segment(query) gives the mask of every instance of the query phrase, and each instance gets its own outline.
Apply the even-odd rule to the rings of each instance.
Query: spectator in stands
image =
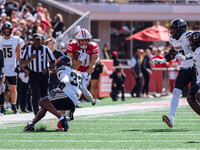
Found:
[[[65,29],[65,28],[62,15],[60,14],[56,14],[56,15],[53,22],[52,21],[52,26],[54,30],[53,33],[53,37],[55,38],[61,34],[62,34],[62,33]]]
[[[105,43],[103,50],[104,58],[105,59],[110,59],[111,53],[109,43]]]
[[[6,13],[9,17],[11,15],[12,11],[18,11],[19,10],[18,3],[14,0],[8,0],[10,1],[6,2],[5,7]]]
[[[117,51],[113,51],[112,55],[113,63],[114,68],[115,67],[119,67],[120,65],[119,58],[118,60],[118,55]]]
[[[23,8],[21,12],[19,12],[18,16],[20,20],[23,19],[29,18],[33,18],[33,16],[30,12],[29,13],[27,8]]]
[[[144,77],[144,80],[145,82],[143,86],[142,93],[143,97],[145,97],[149,98],[149,85],[150,77],[152,74],[150,63],[150,59],[149,57],[151,53],[149,49],[146,49],[145,52],[144,58],[141,65],[142,73]],[[144,92],[146,95],[147,96],[144,96]]]
[[[125,79],[126,77],[121,68],[117,68],[116,71],[115,71],[110,75],[110,79],[111,78],[113,79],[112,84],[112,90],[110,94],[111,97],[113,101],[117,101],[117,96],[118,98],[119,91],[121,91],[122,97],[121,96],[122,101],[125,101],[124,92],[124,85]]]
[[[103,66],[100,61],[101,60],[98,60],[95,67],[94,71],[91,76],[91,80],[90,85],[91,85],[90,87],[90,91],[93,97],[96,101],[96,102],[100,102],[100,100],[98,98],[98,91],[100,75],[103,71]]]
[[[136,97],[141,97],[140,93],[141,93],[142,82],[142,78],[143,76],[141,71],[140,56],[140,50],[138,47],[135,51],[134,55],[131,60],[131,73],[135,79],[136,83],[131,92],[132,93],[130,93],[133,98],[134,96],[135,92],[136,93]]]

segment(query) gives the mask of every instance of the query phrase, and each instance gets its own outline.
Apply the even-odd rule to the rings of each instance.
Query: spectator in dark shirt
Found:
[[[117,96],[118,98],[119,91],[121,91],[122,97],[121,96],[122,101],[125,101],[124,92],[124,85],[125,79],[126,77],[121,68],[117,68],[116,71],[115,71],[110,75],[110,79],[111,78],[113,79],[112,84],[112,90],[110,94],[111,97],[113,101],[117,101]]]
[[[16,3],[15,0],[9,0],[5,5],[6,14],[9,16],[11,15],[12,11],[18,11],[19,9],[17,1]]]
[[[54,30],[53,35],[54,39],[55,38],[61,34],[62,34],[62,33],[65,29],[64,23],[63,22],[63,18],[61,14],[56,14],[55,19],[54,17],[54,22],[52,22],[52,26]]]
[[[150,63],[150,58],[149,58],[151,53],[149,49],[146,49],[144,59],[143,59],[141,67],[144,78],[145,83],[144,84],[142,91],[143,97],[145,92],[146,94],[147,99],[149,97],[148,92],[149,94],[149,86],[150,76],[152,73]]]
[[[113,51],[112,55],[113,63],[114,68],[115,67],[120,66],[120,61],[119,63],[118,55],[117,51]]]
[[[131,73],[135,79],[136,83],[131,92],[131,96],[134,97],[135,92],[136,93],[136,97],[141,97],[140,92],[141,92],[142,82],[142,78],[143,76],[141,70],[140,57],[141,53],[140,55],[140,50],[141,49],[137,48],[134,54],[134,55],[131,60]]]

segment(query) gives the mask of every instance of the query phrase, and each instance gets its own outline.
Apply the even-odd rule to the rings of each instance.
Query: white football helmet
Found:
[[[82,28],[78,30],[75,35],[75,39],[77,40],[79,45],[82,49],[85,49],[89,46],[87,45],[80,45],[79,39],[80,40],[85,40],[85,39],[90,41],[92,37],[88,30],[84,29],[86,28]],[[89,45],[89,42],[88,43]]]

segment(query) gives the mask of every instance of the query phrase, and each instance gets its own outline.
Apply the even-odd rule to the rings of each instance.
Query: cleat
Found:
[[[74,120],[73,112],[71,111],[70,110],[69,115],[70,121],[73,120]]]
[[[25,131],[34,131],[34,124],[29,124],[28,122],[28,125],[22,130]]]
[[[165,122],[171,129],[173,127],[173,123],[171,122],[170,118],[165,115],[163,115],[162,118],[163,122]]]
[[[66,118],[64,115],[64,119],[63,119],[60,121],[63,127],[63,130],[66,131],[68,130],[69,126],[69,118]]]

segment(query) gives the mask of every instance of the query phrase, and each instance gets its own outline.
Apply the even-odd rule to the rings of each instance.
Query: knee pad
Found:
[[[173,90],[173,94],[178,94],[179,96],[182,92],[183,91],[177,88],[174,88]]]

